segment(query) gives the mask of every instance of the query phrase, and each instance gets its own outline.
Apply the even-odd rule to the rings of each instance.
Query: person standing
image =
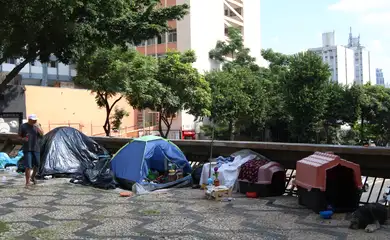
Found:
[[[28,115],[28,121],[20,126],[19,135],[23,141],[23,145],[22,149],[24,154],[24,160],[25,172],[26,186],[28,186],[31,180],[36,185],[36,179],[35,179],[40,163],[40,139],[43,137],[44,133],[40,124],[37,121],[39,120],[35,114]]]

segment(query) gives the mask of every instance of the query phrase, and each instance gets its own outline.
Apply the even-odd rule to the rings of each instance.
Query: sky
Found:
[[[276,51],[288,54],[296,53],[309,48],[322,47],[322,33],[325,32],[335,31],[336,40],[336,44],[341,45],[347,45],[350,28],[355,36],[360,35],[361,44],[367,48],[371,53],[371,62],[373,69],[378,68],[382,68],[384,73],[385,82],[390,83],[390,0],[261,0],[261,16],[262,48],[271,48]]]

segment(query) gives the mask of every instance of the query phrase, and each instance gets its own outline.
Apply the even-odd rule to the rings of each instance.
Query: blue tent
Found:
[[[191,167],[184,154],[175,144],[168,140],[155,136],[142,136],[144,137],[134,139],[119,150],[111,160],[111,167],[114,174],[117,179],[135,183],[140,183],[147,177],[150,168],[158,171],[163,172],[168,170],[168,164],[172,163],[183,169],[184,175],[191,173]]]

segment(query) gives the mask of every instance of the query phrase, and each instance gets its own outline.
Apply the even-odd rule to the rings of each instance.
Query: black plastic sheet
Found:
[[[41,144],[41,163],[38,175],[42,177],[47,175],[66,174],[79,176],[84,174],[87,169],[96,169],[101,159],[106,159],[109,155],[108,151],[93,140],[76,129],[69,127],[59,127],[47,133],[42,140]]]
[[[113,173],[110,168],[110,158],[102,158],[95,164],[94,168],[85,169],[84,173],[79,175],[76,175],[71,179],[70,183],[80,184],[88,186],[92,186],[97,188],[106,189],[115,189],[117,185],[117,184],[114,179]]]

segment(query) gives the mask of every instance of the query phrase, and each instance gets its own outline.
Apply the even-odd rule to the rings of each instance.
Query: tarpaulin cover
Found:
[[[23,158],[23,151],[19,151],[17,156],[16,156],[12,158],[6,153],[2,152],[0,152],[0,169],[5,168],[8,166],[16,166],[18,165],[18,161]]]
[[[93,140],[76,129],[69,127],[59,127],[47,133],[43,138],[41,148],[41,164],[39,174],[41,176],[57,174],[84,174],[86,169],[94,169],[99,160],[110,155],[109,152]]]
[[[128,181],[141,183],[147,176],[150,168],[162,172],[167,171],[169,162],[173,163],[179,167],[177,168],[182,168],[184,176],[191,173],[191,167],[182,151],[173,143],[160,137],[152,136],[145,136],[133,140],[118,151],[111,161],[111,168],[114,173],[115,177]]]
[[[140,183],[140,184],[144,189],[148,191],[152,191],[161,189],[172,188],[182,188],[191,186],[193,181],[192,182],[192,177],[191,175],[187,175],[186,177],[179,179],[176,180],[171,182],[160,184],[145,182]]]
[[[85,169],[84,174],[79,175],[75,176],[74,177],[70,182],[72,183],[79,184],[96,187],[96,188],[109,189],[115,189],[117,184],[116,183],[112,172],[110,168],[110,158],[102,158],[97,162],[93,168],[91,168]]]

